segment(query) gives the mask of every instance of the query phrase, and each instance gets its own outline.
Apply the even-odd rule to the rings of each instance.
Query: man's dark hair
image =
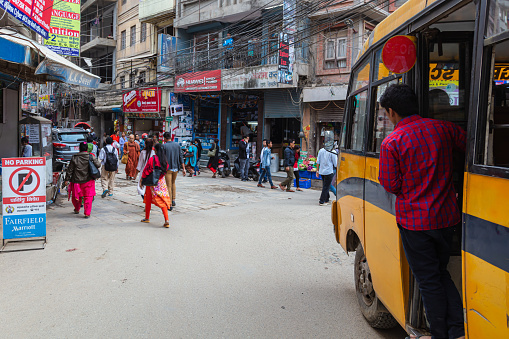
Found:
[[[293,143],[294,142],[296,141],[293,139],[289,139],[289,144]]]
[[[389,108],[393,109],[399,116],[404,117],[410,116],[419,113],[418,99],[415,93],[409,85],[403,84],[394,84],[389,86],[381,97],[380,100],[380,104],[387,112]]]
[[[165,139],[170,140],[171,138],[171,133],[169,132],[164,132],[163,136],[164,138]]]
[[[21,138],[21,143],[27,143],[28,145],[29,142],[27,137],[26,136]]]
[[[105,141],[106,141],[106,144],[109,145],[113,143],[113,141],[112,137],[108,136]]]

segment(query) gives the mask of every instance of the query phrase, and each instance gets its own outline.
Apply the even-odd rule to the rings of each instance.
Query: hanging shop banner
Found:
[[[278,84],[277,78],[278,74],[278,65],[271,65],[267,66],[245,67],[241,69],[232,69],[222,70],[222,90],[247,89],[254,89],[277,88]]]
[[[290,56],[290,51],[289,47],[290,41],[290,35],[286,33],[280,33],[279,38],[279,43],[278,66],[278,82],[285,84],[293,84],[293,71],[292,62]]]
[[[169,72],[174,69],[175,58],[176,46],[176,37],[171,36],[167,34],[158,34],[158,55],[157,72]]]
[[[2,158],[2,191],[3,213],[3,239],[12,239],[38,237],[42,237],[46,236],[46,159],[43,157],[32,157],[28,158]]]
[[[79,56],[80,52],[80,0],[61,0],[54,3],[51,13],[50,33],[48,39],[45,39],[44,44],[51,50],[62,55],[75,56]]]
[[[123,94],[123,112],[128,113],[128,112],[135,113],[146,113],[161,112],[161,88],[155,87],[151,87],[153,88],[139,89],[130,91]]]
[[[20,21],[28,27],[46,39],[48,38],[50,29],[51,10],[53,6],[53,0],[0,0],[0,7]]]
[[[175,92],[200,92],[221,91],[221,70],[215,70],[211,71],[205,71],[182,74],[175,77]]]

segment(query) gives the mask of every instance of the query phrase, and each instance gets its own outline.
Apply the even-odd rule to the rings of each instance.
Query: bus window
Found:
[[[442,43],[441,50],[436,42],[430,47],[429,60],[429,85],[428,100],[429,104],[428,117],[431,118],[456,122],[466,129],[467,112],[465,102],[469,100],[465,96],[466,92],[465,63],[461,58],[465,53],[466,43]]]
[[[353,91],[359,90],[365,86],[369,85],[369,79],[370,65],[369,61],[367,61],[361,65],[358,70],[354,73],[353,78]]]
[[[376,52],[375,57],[375,62],[374,66],[375,70],[375,80],[373,81],[381,80],[394,74],[385,67],[382,60],[382,48]]]
[[[509,5],[507,0],[495,0],[490,3],[489,9],[489,15],[487,25],[487,36],[490,37],[504,32],[509,30],[509,23],[507,19],[509,15]]]
[[[364,138],[365,130],[365,126],[367,111],[367,103],[368,93],[366,89],[353,97],[353,108],[354,106],[352,121],[351,145],[350,149],[357,151],[363,151]]]
[[[394,126],[387,117],[384,109],[380,105],[379,101],[381,97],[385,91],[389,86],[393,84],[397,84],[400,80],[396,79],[389,82],[381,84],[376,89],[376,96],[377,100],[375,106],[375,112],[374,117],[375,117],[373,143],[371,151],[378,153],[380,152],[381,143],[385,138],[388,135],[394,130]]]
[[[486,84],[490,91],[486,91],[489,101],[485,121],[489,121],[482,127],[485,132],[485,138],[481,138],[483,144],[477,158],[477,163],[490,166],[505,167],[509,167],[509,153],[507,150],[509,147],[509,52],[509,41],[505,41],[494,46],[493,51],[489,84]]]

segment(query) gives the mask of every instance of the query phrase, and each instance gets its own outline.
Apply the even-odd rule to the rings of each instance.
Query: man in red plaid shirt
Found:
[[[396,217],[404,249],[410,268],[419,285],[432,336],[427,338],[464,338],[463,308],[461,299],[447,269],[454,226],[461,222],[461,218],[452,181],[453,163],[453,150],[465,151],[466,133],[458,126],[450,122],[423,118],[418,115],[418,100],[412,89],[406,85],[393,85],[388,88],[380,99],[380,104],[385,110],[388,118],[395,126],[395,130],[383,140],[380,152],[379,169],[379,182],[389,192],[396,195]]]

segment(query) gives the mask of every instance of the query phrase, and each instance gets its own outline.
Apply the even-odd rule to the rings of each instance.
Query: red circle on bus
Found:
[[[416,46],[410,37],[402,35],[398,36],[395,36],[388,40],[385,44],[382,51],[382,61],[385,67],[390,71],[396,74],[400,74],[405,73],[412,69],[416,62]]]

